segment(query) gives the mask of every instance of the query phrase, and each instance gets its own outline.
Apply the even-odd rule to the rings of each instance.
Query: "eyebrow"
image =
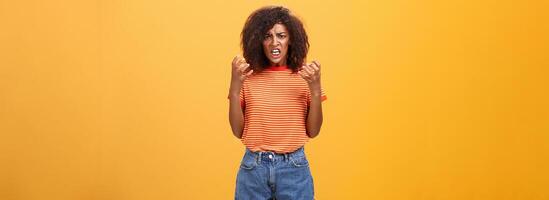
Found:
[[[275,35],[283,34],[287,34],[287,32],[277,32],[279,33],[275,33]],[[264,34],[266,35],[270,35],[272,33],[267,32],[269,33]]]

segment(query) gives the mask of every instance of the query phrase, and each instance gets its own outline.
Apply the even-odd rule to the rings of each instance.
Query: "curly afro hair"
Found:
[[[287,29],[289,33],[289,43],[287,55],[287,65],[293,72],[297,72],[304,63],[309,47],[308,37],[301,21],[286,8],[281,6],[267,6],[254,11],[247,19],[241,34],[241,44],[243,51],[243,55],[246,60],[254,71],[259,72],[269,66],[269,61],[266,55],[264,54],[262,42],[264,41],[266,33],[276,24],[283,24]]]

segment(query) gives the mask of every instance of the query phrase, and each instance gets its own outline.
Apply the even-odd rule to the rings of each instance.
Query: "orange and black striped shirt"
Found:
[[[292,73],[291,69],[284,66],[278,66],[276,67],[270,67],[261,72],[248,77],[243,83],[240,95],[240,100],[244,113],[244,128],[241,140],[246,147],[252,151],[271,151],[279,153],[287,153],[295,151],[310,139],[306,132],[306,122],[311,96],[307,82],[297,73]],[[327,99],[323,89],[322,90],[321,100],[323,101]]]

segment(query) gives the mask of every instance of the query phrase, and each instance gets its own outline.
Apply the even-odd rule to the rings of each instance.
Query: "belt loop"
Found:
[[[284,153],[284,158],[287,163],[288,160],[288,153]]]
[[[261,156],[262,152],[257,152],[256,156],[257,154],[256,164],[260,164]]]

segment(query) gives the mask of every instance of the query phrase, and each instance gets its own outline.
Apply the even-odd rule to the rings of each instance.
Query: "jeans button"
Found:
[[[271,155],[272,154],[268,155],[269,159],[272,159],[274,157]]]

